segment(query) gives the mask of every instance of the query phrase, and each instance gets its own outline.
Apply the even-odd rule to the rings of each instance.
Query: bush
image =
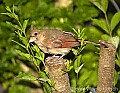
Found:
[[[104,0],[98,0],[98,2],[91,1],[87,0],[75,0],[67,1],[65,5],[62,5],[59,0],[17,0],[6,0],[2,1],[1,0],[0,9],[0,56],[0,64],[1,62],[0,69],[0,81],[3,87],[7,89],[9,93],[16,93],[20,90],[23,93],[28,93],[27,89],[34,88],[38,88],[40,87],[48,92],[49,88],[53,88],[54,84],[48,77],[46,71],[44,71],[44,59],[45,55],[39,49],[36,45],[34,46],[30,45],[28,41],[29,39],[29,33],[30,33],[29,29],[31,25],[35,25],[39,29],[47,28],[49,29],[53,29],[55,28],[66,31],[69,31],[75,34],[77,38],[87,39],[98,43],[99,40],[107,40],[111,37],[115,37],[110,41],[117,47],[118,47],[116,55],[116,66],[115,70],[114,86],[118,89],[119,84],[118,77],[119,73],[120,59],[119,57],[120,53],[120,49],[118,46],[120,33],[119,30],[120,12],[114,13],[116,10],[111,11],[111,5],[110,7],[111,2],[106,2],[109,0],[105,0],[103,6],[100,2]],[[71,88],[78,88],[76,87],[82,88],[83,93],[89,88],[97,86],[97,73],[99,57],[99,51],[98,47],[91,44],[84,44],[80,47],[77,47],[77,49],[72,49],[75,56],[75,60],[69,60],[70,65],[68,65],[68,69],[70,78]],[[17,74],[21,79],[16,78]],[[74,55],[70,53],[66,56]],[[35,82],[33,81],[39,81],[40,84]],[[31,86],[33,84],[36,86]],[[13,88],[17,87],[17,89]],[[18,73],[23,72],[25,73]]]

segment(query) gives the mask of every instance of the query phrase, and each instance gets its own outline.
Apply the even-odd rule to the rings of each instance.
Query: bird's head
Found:
[[[30,31],[30,38],[29,42],[35,42],[37,44],[43,41],[44,39],[44,35],[42,30],[35,29],[37,28],[33,26],[31,26]]]

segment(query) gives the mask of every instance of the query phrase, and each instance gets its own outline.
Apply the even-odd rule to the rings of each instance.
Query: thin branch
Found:
[[[112,32],[110,28],[110,26],[106,12],[108,10],[104,10],[103,12],[104,14],[107,26],[109,35],[111,36],[109,37],[112,37],[112,33],[110,32]],[[105,4],[104,0],[102,0],[102,7],[106,6],[105,5]]]
[[[91,44],[99,46],[101,45],[98,43],[86,40],[82,40],[80,39],[77,41],[82,42],[84,42],[88,44]]]
[[[118,12],[120,9],[116,2],[114,0],[110,0],[113,5]]]
[[[107,26],[108,30],[109,33],[112,38],[112,35],[110,27],[108,20],[108,18],[106,12],[104,13]]]

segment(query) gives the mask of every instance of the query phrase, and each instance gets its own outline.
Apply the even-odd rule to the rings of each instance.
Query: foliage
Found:
[[[119,38],[120,34],[119,30],[120,30],[119,24],[120,18],[120,12],[114,13],[110,11],[108,7],[110,1],[106,0],[72,0],[72,3],[65,7],[61,6],[58,7],[54,4],[58,1],[52,0],[4,0],[0,5],[0,56],[0,81],[4,88],[8,88],[10,86],[7,93],[17,93],[18,90],[22,93],[27,93],[30,88],[29,84],[25,85],[24,83],[20,84],[23,79],[28,82],[38,81],[43,85],[43,89],[45,93],[51,93],[51,88],[54,88],[54,81],[49,80],[48,76],[47,71],[44,70],[45,63],[44,62],[45,54],[35,45],[29,44],[28,39],[29,41],[29,29],[31,24],[37,26],[37,28],[56,28],[67,31],[71,31],[75,34],[77,38],[84,40],[87,39],[91,41],[97,42],[102,39],[102,40],[106,40],[112,43],[116,46],[117,50],[116,57],[117,55],[116,61],[116,65],[118,68],[116,68],[115,75],[114,84],[117,89],[120,83],[118,81],[118,75],[120,74],[119,70],[120,64],[120,58]],[[99,49],[96,45],[88,44],[82,42],[80,46],[72,49],[73,53],[66,56],[68,56],[75,55],[74,59],[67,60],[67,67],[65,71],[69,72],[71,87],[72,91],[77,91],[77,93],[84,93],[92,87],[97,87],[97,73],[99,57]],[[16,79],[17,74],[20,79]],[[38,88],[41,86],[36,84]],[[19,87],[15,90],[14,87]],[[22,71],[24,73],[18,73]],[[7,5],[6,10],[4,9]]]

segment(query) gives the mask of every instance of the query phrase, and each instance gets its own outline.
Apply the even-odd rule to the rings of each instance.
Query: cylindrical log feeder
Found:
[[[66,60],[62,58],[58,58],[60,57],[58,56],[53,57],[55,56],[46,58],[46,68],[49,74],[50,79],[53,80],[54,80],[55,86],[54,85],[55,90],[52,90],[52,93],[71,93],[69,80],[68,73],[64,73],[64,75],[62,69],[65,68],[65,64]]]
[[[98,76],[98,80],[97,93],[112,93],[113,82],[114,78],[114,73],[115,61],[115,57],[116,49],[112,44],[102,40],[101,42],[100,40],[100,57],[99,61]]]

